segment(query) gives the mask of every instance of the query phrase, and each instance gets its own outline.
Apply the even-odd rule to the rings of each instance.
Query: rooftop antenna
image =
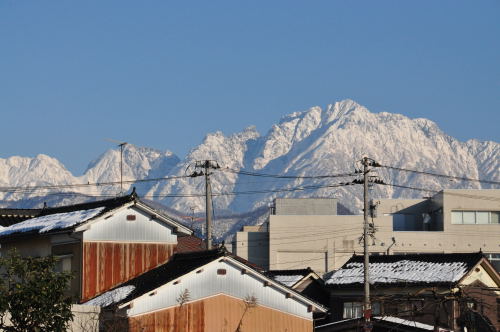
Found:
[[[107,141],[118,144],[118,145],[120,148],[120,196],[123,195],[123,154],[124,146],[128,144],[127,142],[124,142],[108,138],[106,138]]]

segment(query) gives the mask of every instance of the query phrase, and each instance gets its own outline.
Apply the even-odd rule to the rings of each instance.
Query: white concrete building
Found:
[[[374,217],[370,219],[376,231],[370,242],[369,250],[374,255],[398,253],[450,253],[483,251],[498,270],[500,269],[500,190],[447,189],[428,199],[386,199],[375,201],[376,207]],[[361,253],[363,249],[360,242],[363,226],[363,215],[336,215],[336,209],[328,208],[337,202],[333,199],[276,200],[276,208],[270,216],[268,222],[259,227],[245,227],[242,231],[237,233],[233,246],[233,253],[267,269],[295,269],[309,267],[320,273],[340,268],[354,253]],[[311,207],[319,206],[319,213]]]

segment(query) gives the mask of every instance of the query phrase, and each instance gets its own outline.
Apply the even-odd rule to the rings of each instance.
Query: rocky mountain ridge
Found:
[[[191,150],[182,160],[171,152],[127,145],[124,150],[124,180],[167,177],[181,177],[192,172],[195,160],[215,160],[221,165],[221,170],[214,170],[211,177],[216,214],[242,213],[265,207],[276,197],[337,197],[342,204],[354,212],[359,212],[362,197],[360,186],[330,187],[341,182],[351,181],[353,177],[337,178],[281,178],[250,176],[240,172],[297,176],[314,176],[353,173],[356,161],[366,155],[385,165],[464,177],[500,181],[500,144],[496,142],[471,140],[462,142],[442,132],[434,122],[423,118],[411,119],[403,115],[384,112],[373,113],[350,99],[330,104],[324,109],[317,107],[285,116],[264,135],[260,135],[253,126],[241,132],[227,136],[220,132],[208,134],[201,144]],[[83,176],[74,176],[56,159],[43,155],[34,158],[14,157],[0,160],[0,187],[32,186],[120,181],[120,154],[118,150],[109,150],[90,163]],[[135,184],[139,194],[179,211],[181,215],[204,212],[204,182],[202,177],[130,184],[125,183],[125,191]],[[404,197],[411,198],[427,196],[444,188],[491,188],[476,182],[451,181],[446,179],[380,168],[376,174],[386,182],[428,190],[418,191],[389,186],[375,185],[372,190],[373,197],[386,198]],[[18,200],[40,203],[40,197],[55,191],[1,192],[0,197],[4,206]],[[120,185],[62,189],[67,193],[73,192],[93,196],[119,195]],[[68,201],[68,197],[51,195],[51,204]],[[306,186],[315,187],[307,190],[295,190]]]

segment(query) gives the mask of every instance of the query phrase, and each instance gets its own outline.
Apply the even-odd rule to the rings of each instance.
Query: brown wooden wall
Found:
[[[171,308],[130,318],[129,323],[129,332],[195,332],[236,331],[241,321],[241,332],[251,331],[266,332],[277,331],[300,332],[309,332],[313,330],[312,321],[294,316],[286,313],[257,305],[256,307],[249,309],[243,317],[245,306],[243,301],[223,295],[217,296]]]
[[[83,242],[83,249],[82,301],[87,300],[117,285],[126,281],[167,261],[173,254],[175,250],[176,244],[154,243],[125,243],[103,242]]]

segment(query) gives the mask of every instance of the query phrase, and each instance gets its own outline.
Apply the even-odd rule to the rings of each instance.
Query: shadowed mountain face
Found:
[[[216,160],[222,168],[212,173],[212,193],[253,192],[258,191],[263,193],[214,196],[215,214],[241,213],[265,207],[274,197],[336,197],[349,211],[360,212],[362,195],[361,186],[329,187],[340,182],[351,181],[353,177],[318,179],[281,179],[269,177],[256,177],[238,174],[233,171],[299,176],[312,176],[351,173],[355,170],[355,162],[365,155],[377,160],[381,164],[445,174],[500,181],[500,148],[497,142],[482,142],[475,140],[461,142],[443,133],[434,122],[426,119],[411,119],[399,114],[369,112],[366,108],[351,100],[344,100],[322,109],[318,107],[285,116],[262,137],[253,126],[227,137],[221,132],[208,134],[200,145],[193,148],[183,160],[168,151],[164,152],[148,148],[127,145],[124,150],[124,180],[178,176],[183,176],[194,161],[207,159]],[[83,176],[74,176],[56,159],[43,155],[34,158],[14,157],[0,160],[0,187],[120,181],[120,154],[118,150],[109,150],[90,164]],[[179,211],[181,215],[204,211],[204,197],[193,197],[204,193],[204,181],[202,177],[135,184],[138,193]],[[386,182],[426,189],[430,192],[375,185],[371,192],[374,198],[417,197],[426,196],[444,188],[488,188],[489,186],[473,182],[462,182],[411,173],[399,172],[381,168],[375,173]],[[21,199],[40,203],[49,191],[0,193],[3,205],[12,205],[8,202]],[[63,189],[64,192],[76,192],[87,195],[117,195],[120,190],[120,185]],[[69,197],[50,196],[50,203],[67,202]],[[278,192],[271,191],[295,188],[312,185],[313,189]],[[184,194],[192,197],[168,197],[173,194]],[[129,190],[132,184],[126,183],[124,189]]]

